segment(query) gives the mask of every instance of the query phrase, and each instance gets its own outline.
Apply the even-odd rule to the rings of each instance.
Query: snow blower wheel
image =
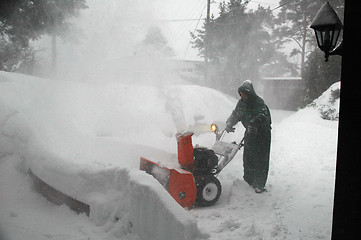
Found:
[[[213,205],[219,198],[221,193],[221,185],[219,181],[215,176],[211,175],[206,175],[208,176],[203,176],[196,179],[197,195],[196,201],[195,201],[198,206],[202,206],[205,207]]]

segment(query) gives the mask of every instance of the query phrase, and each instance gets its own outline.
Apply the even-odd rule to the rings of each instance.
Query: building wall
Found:
[[[203,84],[204,80],[204,74],[202,70],[202,66],[203,62],[199,61],[185,60],[180,60],[176,59],[178,60],[172,60],[173,70],[183,79],[193,84]]]
[[[302,94],[304,82],[301,78],[263,78],[261,81],[263,97],[266,103],[271,109],[292,110],[297,110],[299,103],[302,98]]]

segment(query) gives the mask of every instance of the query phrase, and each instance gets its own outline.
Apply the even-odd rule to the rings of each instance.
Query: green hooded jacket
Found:
[[[264,102],[255,92],[251,81],[247,80],[242,85],[237,92],[246,94],[247,98],[246,100],[241,98],[227,121],[227,129],[231,128],[240,121],[246,129],[244,141],[244,150],[243,157],[244,175],[243,177],[245,181],[255,188],[263,189],[266,183],[269,169],[269,161],[271,137],[271,115],[267,106]]]

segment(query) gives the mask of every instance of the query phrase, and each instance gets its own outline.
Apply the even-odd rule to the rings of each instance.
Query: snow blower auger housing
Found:
[[[222,189],[221,184],[217,177],[220,172],[233,158],[240,147],[241,146],[233,143],[225,143],[217,140],[211,150],[203,147],[193,147],[192,142],[192,138],[193,132],[176,133],[178,152],[178,162],[181,168],[171,168],[147,159],[142,156],[140,160],[140,170],[145,171],[159,181],[175,200],[183,207],[191,208],[193,206],[211,206],[219,199]]]
[[[163,166],[159,163],[156,163],[145,158],[141,157],[140,164],[140,170],[145,171],[159,181],[161,184],[170,194],[176,201],[179,204],[183,207],[191,208],[195,201],[197,194],[196,186],[194,180],[192,173],[178,168],[170,168]]]

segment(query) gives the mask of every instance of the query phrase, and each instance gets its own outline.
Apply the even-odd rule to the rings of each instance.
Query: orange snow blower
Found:
[[[231,161],[238,151],[243,145],[243,139],[240,144],[223,142],[221,140],[224,134],[224,130],[220,135],[217,128],[213,126],[213,130],[216,134],[216,142],[213,147],[209,149],[202,147],[193,147],[192,142],[192,138],[193,132],[176,133],[178,152],[178,162],[180,167],[174,168],[168,167],[145,158],[141,156],[140,163],[140,170],[145,171],[159,181],[175,200],[183,207],[191,208],[193,205],[200,206],[211,206],[219,199],[222,187],[219,181],[216,177],[225,166]]]
[[[169,168],[160,164],[161,163],[156,163],[141,156],[140,165],[140,170],[146,171],[149,174],[156,178],[177,202],[183,207],[192,207],[196,199],[197,193],[196,185],[193,176],[193,174],[187,170],[193,168],[193,149],[191,136],[194,134],[191,132],[187,132],[180,134],[178,133],[176,136],[178,144],[178,162],[182,168]]]

